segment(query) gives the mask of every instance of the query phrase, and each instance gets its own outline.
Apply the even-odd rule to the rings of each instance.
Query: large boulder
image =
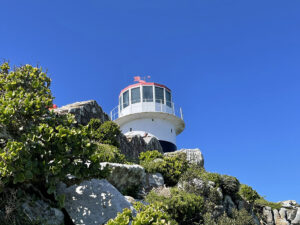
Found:
[[[300,207],[298,207],[297,210],[296,216],[295,217],[291,222],[292,225],[300,225]]]
[[[200,149],[196,148],[197,149],[183,149],[173,152],[165,153],[165,155],[170,155],[184,153],[186,154],[186,158],[187,160],[190,164],[194,164],[198,165],[202,167],[204,167],[204,158],[202,152],[201,153]]]
[[[65,183],[60,183],[57,188],[57,193],[65,195],[65,205],[64,207],[74,224],[79,225],[85,224],[86,225],[104,224],[110,219],[116,217],[118,212],[122,212],[124,208],[128,208],[134,211],[132,204],[113,186],[105,179],[92,179],[90,180],[86,180],[77,185],[77,184],[67,187]]]
[[[139,165],[132,165],[113,163],[103,162],[105,163],[100,163],[101,167],[104,168],[108,168],[110,171],[110,173],[106,178],[111,184],[121,192],[124,194],[128,195],[132,195],[136,196],[140,189],[146,182],[146,175],[145,171],[143,167]]]
[[[29,219],[31,221],[35,224],[59,225],[60,225],[64,223],[64,214],[59,209],[53,208],[47,203],[46,202],[42,200],[38,200],[34,201],[33,199],[29,198],[22,204],[23,211],[25,214]]]
[[[83,125],[87,125],[89,121],[93,118],[95,118],[99,119],[103,122],[108,121],[110,120],[109,116],[105,113],[95,100],[89,100],[87,101],[77,102],[60,107],[61,108],[54,109],[55,112],[59,114],[65,114],[70,113],[76,116],[75,117],[75,118],[78,123]]]
[[[161,173],[147,173],[146,176],[146,182],[144,187],[145,191],[149,192],[150,191],[154,188],[155,188],[159,187],[164,186],[164,179]]]
[[[162,153],[163,153],[163,150],[161,145],[158,139],[154,136],[148,133],[144,132],[129,132],[124,135],[122,134],[118,137],[120,145],[120,148],[121,152],[127,156],[127,158],[134,160],[137,160],[141,152],[149,151],[152,150],[156,150]]]
[[[266,206],[266,207],[263,208],[262,214],[266,223],[266,225],[274,225],[274,221],[273,214],[271,207]]]
[[[290,224],[286,219],[286,209],[282,208],[281,208],[279,212],[277,209],[275,209],[273,210],[274,220],[275,221],[275,225],[290,225]]]

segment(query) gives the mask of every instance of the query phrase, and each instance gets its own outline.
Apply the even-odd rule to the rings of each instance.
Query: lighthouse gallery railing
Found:
[[[160,100],[156,100],[156,102],[144,100],[143,102],[133,103],[135,104],[130,104],[124,108],[120,109],[120,105],[111,110],[110,115],[111,120],[115,120],[119,118],[120,117],[125,116],[131,114],[145,112],[159,112],[168,113],[178,117],[182,119],[183,121],[183,115],[181,107],[176,108],[173,102],[167,102],[165,103]]]

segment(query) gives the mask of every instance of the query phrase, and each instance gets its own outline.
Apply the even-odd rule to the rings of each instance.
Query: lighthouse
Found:
[[[184,130],[185,126],[182,110],[181,108],[177,108],[172,100],[172,92],[168,87],[164,85],[143,80],[139,77],[134,77],[135,83],[124,88],[119,95],[119,105],[111,111],[110,115],[112,120],[118,124],[122,132],[126,135],[130,134],[133,135],[138,134],[142,136],[154,136],[159,140],[164,152],[171,152],[177,150],[176,141],[176,136],[180,134]]]

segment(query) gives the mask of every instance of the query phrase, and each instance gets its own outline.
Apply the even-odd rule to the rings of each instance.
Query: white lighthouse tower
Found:
[[[147,82],[138,77],[134,77],[134,80],[138,82],[125,88],[120,92],[119,99],[119,105],[111,111],[111,119],[119,125],[121,130],[125,135],[130,133],[134,134],[149,135],[155,136],[159,140],[164,152],[174,151],[177,149],[176,144],[176,136],[184,130],[185,125],[181,108],[176,108],[172,100],[172,94],[170,89],[163,85],[157,83]]]

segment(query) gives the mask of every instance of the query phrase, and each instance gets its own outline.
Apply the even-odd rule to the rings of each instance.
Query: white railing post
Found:
[[[110,118],[113,122],[113,116],[112,118],[113,112],[112,114],[113,109],[110,113]]]
[[[176,116],[174,103],[172,102],[171,103],[173,112],[173,116],[174,114]]]
[[[160,112],[163,112],[162,105],[162,100],[160,98]]]
[[[183,116],[182,109],[180,106],[180,112],[181,118],[183,121]]]

